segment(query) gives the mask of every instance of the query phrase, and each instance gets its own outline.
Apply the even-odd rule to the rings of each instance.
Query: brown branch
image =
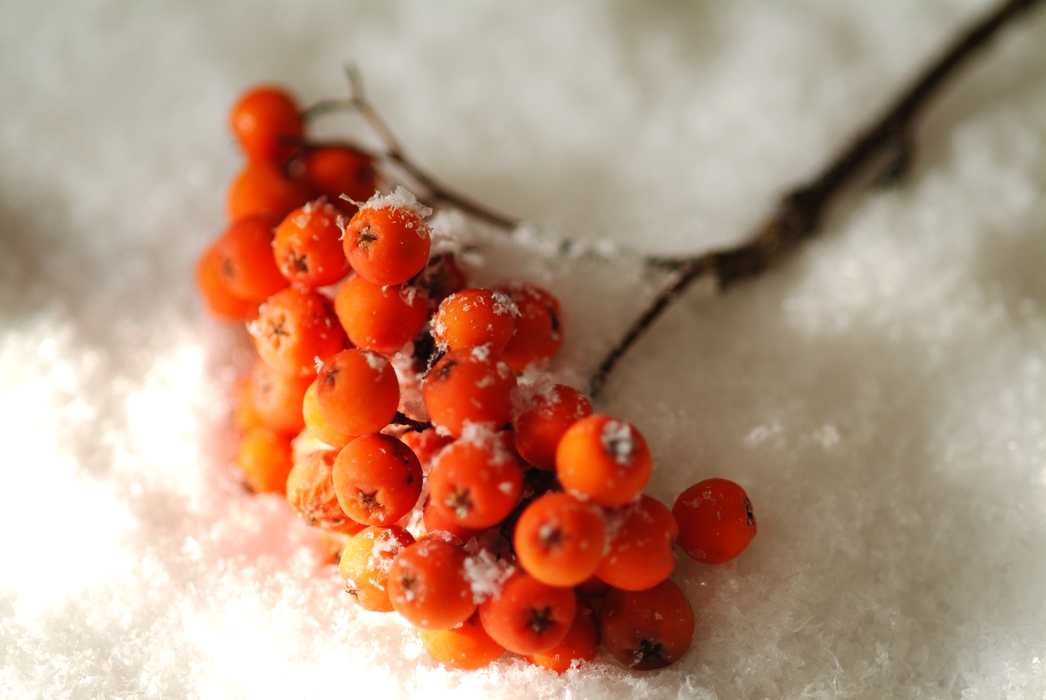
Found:
[[[879,182],[896,182],[903,176],[911,160],[914,123],[924,107],[961,65],[988,43],[998,29],[1041,0],[1008,0],[984,17],[954,41],[878,120],[874,122],[815,179],[796,188],[783,198],[776,211],[749,239],[737,246],[682,259],[651,259],[651,264],[671,269],[671,274],[662,289],[603,360],[590,380],[590,394],[594,398],[600,394],[610,374],[620,359],[682,293],[696,280],[706,275],[712,275],[721,289],[761,272],[804,239],[813,235],[827,207],[835,197],[876,159],[887,159],[879,174]]]
[[[383,151],[379,154],[382,159],[397,166],[427,192],[419,193],[419,199],[435,205],[445,204],[499,227],[512,230],[521,222],[475,201],[451,189],[426,172],[411,160],[383,118],[365,96],[362,79],[355,66],[350,65],[345,68],[349,82],[350,92],[348,99],[322,101],[305,110],[302,115],[303,120],[308,121],[335,111],[351,110],[359,114],[383,144]]]

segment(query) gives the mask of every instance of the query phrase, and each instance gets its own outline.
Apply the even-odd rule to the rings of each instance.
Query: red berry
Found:
[[[279,167],[271,163],[263,162],[253,162],[248,164],[233,180],[228,191],[226,202],[228,217],[232,221],[251,216],[264,216],[276,222],[280,221],[292,210],[303,205],[313,198],[313,193],[305,184],[291,178]]]
[[[230,113],[230,128],[249,160],[284,164],[299,147],[303,138],[303,129],[297,106],[293,97],[282,88],[271,86],[259,86],[248,91],[237,100]]]
[[[551,471],[555,469],[556,452],[559,442],[568,429],[579,420],[592,415],[592,406],[588,399],[577,390],[565,385],[555,384],[538,390],[530,389],[517,405],[517,414],[513,421],[516,447],[523,459],[538,468]]]
[[[263,360],[278,372],[288,375],[308,376],[315,375],[317,359],[322,361],[345,347],[346,339],[329,301],[323,296],[315,292],[289,287],[273,295],[259,309],[259,315],[248,327],[253,337],[256,349]]]
[[[503,357],[514,370],[522,372],[529,364],[545,362],[555,355],[563,341],[560,305],[558,299],[545,289],[529,283],[520,283],[502,287],[501,290],[509,295],[518,311],[515,321],[514,333],[502,352]]]
[[[577,603],[573,589],[548,586],[522,571],[516,571],[502,585],[500,592],[480,605],[480,618],[484,627],[493,639],[508,650],[524,655],[545,653],[563,641],[573,621]]]
[[[627,667],[639,670],[650,670],[665,667],[680,659],[691,645],[695,627],[693,610],[680,588],[669,579],[645,591],[625,591],[613,589],[605,596],[600,612],[600,630],[603,643],[612,656]]]
[[[329,357],[320,368],[317,379],[317,402],[321,414],[334,429],[346,435],[364,435],[380,431],[390,423],[396,414],[400,398],[399,384],[395,371],[386,358],[370,351],[351,348]]]
[[[287,287],[289,283],[281,274],[272,258],[273,229],[269,219],[262,217],[248,217],[233,222],[224,232],[215,245],[220,261],[220,270],[225,286],[234,296],[256,304],[264,301],[274,293]]]
[[[466,554],[460,547],[438,539],[428,538],[406,547],[394,560],[389,572],[388,585],[390,601],[397,612],[418,628],[430,630],[453,628],[467,620],[475,610],[471,585],[465,575]]]
[[[509,341],[515,327],[514,317],[519,314],[508,296],[502,292],[485,289],[467,289],[454,293],[443,300],[433,319],[433,336],[438,344],[452,350],[487,345],[499,352]]]
[[[412,451],[396,438],[381,433],[361,436],[347,445],[339,452],[333,467],[333,481],[338,500],[345,513],[355,521],[375,526],[386,527],[393,524],[413,509],[421,494],[423,477],[421,467]]]
[[[415,338],[427,320],[427,299],[423,291],[416,287],[405,285],[375,285],[357,274],[350,277],[340,289],[335,299],[335,311],[351,342],[356,346],[382,353],[393,353]]]
[[[343,194],[353,201],[366,202],[376,191],[376,175],[373,160],[370,156],[350,146],[340,146],[334,145],[311,148],[304,157],[304,179],[320,194],[324,195],[337,207],[350,216],[356,212],[356,206],[342,198]]]
[[[751,503],[742,487],[731,481],[719,478],[712,478],[700,482],[688,488],[676,499],[672,512],[679,524],[679,546],[692,558],[703,563],[716,564],[728,561],[739,555],[748,545],[757,533],[757,526]]]
[[[287,215],[276,229],[271,248],[271,253],[280,272],[287,280],[308,287],[319,287],[332,284],[343,278],[350,270],[341,242],[340,211],[322,199],[306,204]]]
[[[466,423],[482,424],[491,429],[499,429],[510,422],[512,408],[511,393],[517,382],[515,374],[488,345],[473,348],[450,351],[431,369],[424,379],[422,390],[425,406],[433,423],[445,429],[457,438],[461,436]]]
[[[598,577],[615,588],[627,590],[643,590],[656,585],[668,577],[674,569],[675,561],[672,545],[678,535],[678,526],[669,509],[659,501],[643,494],[639,500],[608,512],[607,519],[608,541],[606,551],[595,572]]]
[[[345,230],[343,240],[345,254],[353,269],[364,278],[377,285],[392,285],[406,282],[423,270],[427,263],[431,244],[429,229],[424,219],[429,210],[419,205],[413,195],[399,187],[394,194],[373,198],[353,216]]]
[[[605,415],[593,415],[576,422],[564,433],[557,447],[556,470],[560,481],[565,489],[589,498],[604,506],[617,506],[627,503],[640,494],[650,478],[652,466],[650,453],[643,435],[631,424]]]

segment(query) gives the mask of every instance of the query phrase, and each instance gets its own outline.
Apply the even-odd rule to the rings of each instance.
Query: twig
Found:
[[[695,281],[705,275],[714,275],[720,290],[760,272],[803,240],[814,234],[827,206],[850,183],[876,158],[886,158],[877,180],[892,183],[903,177],[911,161],[914,123],[921,111],[949,77],[994,35],[998,29],[1041,0],[1008,0],[980,20],[949,46],[896,101],[891,108],[860,135],[853,144],[839,154],[817,178],[796,188],[783,198],[776,211],[748,240],[737,246],[682,259],[651,259],[649,263],[672,270],[662,289],[603,360],[590,380],[590,394],[594,399],[603,390],[610,374],[620,359],[680,295]]]
[[[357,112],[367,123],[384,146],[384,150],[379,154],[383,159],[399,167],[427,192],[422,194],[420,198],[435,204],[446,204],[499,227],[510,230],[518,227],[519,221],[492,209],[448,188],[418,166],[409,158],[400,143],[379,113],[365,96],[362,79],[355,66],[350,65],[345,68],[349,82],[350,92],[348,99],[321,101],[303,112],[302,118],[307,121],[334,111],[349,110]]]

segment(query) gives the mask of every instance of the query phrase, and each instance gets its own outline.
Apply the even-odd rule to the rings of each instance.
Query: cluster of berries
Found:
[[[651,475],[651,455],[643,435],[627,421],[595,413],[585,395],[540,373],[563,343],[560,304],[549,291],[528,283],[511,283],[494,289],[472,288],[452,252],[433,254],[427,208],[403,188],[381,195],[372,157],[349,145],[309,143],[294,99],[280,89],[261,87],[246,93],[232,109],[232,129],[248,161],[228,192],[229,227],[200,257],[196,278],[207,308],[222,318],[246,321],[260,359],[235,387],[234,422],[242,437],[236,461],[253,491],[283,493],[305,522],[340,540],[340,576],[357,604],[370,611],[395,611],[419,628],[424,647],[433,658],[454,668],[482,668],[509,650],[558,673],[595,657],[600,642],[612,656],[633,669],[656,669],[679,659],[691,645],[695,616],[682,590],[668,578],[675,565],[674,544],[699,561],[718,564],[740,554],[757,531],[750,503],[740,486],[720,478],[699,482],[680,495],[672,509],[642,493]]]

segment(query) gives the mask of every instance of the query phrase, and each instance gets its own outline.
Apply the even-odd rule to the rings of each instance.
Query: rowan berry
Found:
[[[518,462],[503,442],[503,438],[481,429],[471,428],[466,435],[440,452],[428,474],[428,481],[431,504],[443,518],[472,529],[481,530],[496,525],[509,515],[519,500],[522,490],[523,474]]]
[[[643,590],[656,585],[668,577],[674,569],[675,561],[672,546],[678,534],[678,525],[668,508],[659,501],[643,494],[638,501],[610,511],[606,514],[608,535],[607,548],[595,572],[601,579],[615,588],[627,590]]]
[[[317,392],[318,378],[308,386],[302,401],[302,418],[312,437],[331,447],[340,449],[358,436],[348,435],[333,428],[320,412],[316,396]]]
[[[516,307],[505,293],[491,290],[474,288],[456,292],[443,300],[432,320],[433,337],[440,346],[452,350],[488,345],[494,350],[500,352],[510,340],[515,326],[514,317],[518,315]]]
[[[322,364],[317,377],[317,401],[321,414],[334,429],[348,435],[364,435],[377,432],[386,427],[396,415],[400,398],[400,391],[397,376],[392,365],[385,357],[366,350],[351,348],[331,356]]]
[[[339,574],[347,591],[363,609],[375,612],[392,612],[394,608],[389,599],[388,576],[394,559],[407,547],[415,543],[414,537],[402,527],[393,525],[383,528],[367,527],[352,537],[343,550],[339,565]]]
[[[430,311],[435,311],[445,298],[467,287],[468,281],[466,274],[462,271],[454,254],[449,252],[433,254],[424,270],[415,278],[414,283],[427,292]]]
[[[505,649],[491,638],[481,624],[477,613],[473,613],[464,623],[457,627],[439,630],[420,630],[420,638],[427,653],[435,660],[450,667],[463,670],[473,670],[485,667],[503,655]]]
[[[617,506],[629,502],[642,492],[650,477],[652,466],[650,453],[643,435],[631,424],[608,416],[596,414],[577,421],[564,433],[557,447],[556,458],[556,472],[564,489],[583,495],[604,506]]]
[[[509,650],[522,655],[538,654],[552,649],[564,639],[573,621],[577,603],[573,589],[548,586],[521,570],[517,570],[502,584],[500,592],[482,603],[479,607],[481,622],[490,636],[502,646]]]
[[[600,612],[600,631],[603,644],[611,655],[624,665],[637,670],[653,670],[672,664],[683,656],[691,645],[695,626],[693,610],[680,588],[669,579],[654,587],[641,591],[628,591],[613,589],[604,598]]]
[[[394,523],[412,510],[420,497],[423,481],[422,470],[414,453],[396,437],[380,434],[360,436],[341,449],[334,463],[333,480],[339,503],[347,515],[358,522],[381,527],[385,527]]]
[[[270,163],[256,162],[247,164],[232,181],[227,192],[226,203],[228,218],[232,221],[251,216],[262,216],[278,222],[293,210],[303,205],[313,198],[313,193],[307,185],[290,177],[279,167]]]
[[[712,478],[694,484],[678,496],[671,510],[679,524],[679,545],[689,556],[698,561],[709,564],[723,563],[736,557],[746,548],[757,533],[757,525],[751,503],[743,488],[734,482],[719,478]]]
[[[415,337],[427,320],[427,300],[423,291],[416,287],[405,285],[376,285],[357,274],[350,277],[340,289],[335,299],[335,311],[351,342],[356,346],[387,354],[394,353]]]
[[[252,402],[251,389],[251,374],[249,373],[236,380],[231,391],[232,413],[232,420],[233,426],[237,432],[243,433],[251,428],[262,425],[261,419]]]
[[[517,413],[513,421],[515,432],[515,445],[520,454],[528,463],[545,470],[555,470],[556,450],[563,435],[575,422],[592,414],[592,406],[588,399],[574,388],[559,383],[536,390],[523,391],[520,387],[521,400],[517,400]]]
[[[310,378],[278,373],[259,359],[248,376],[249,401],[258,420],[268,427],[282,433],[294,435],[300,432],[305,426],[302,414],[303,398],[311,382]]]
[[[401,436],[401,440],[411,448],[418,458],[423,468],[427,471],[436,455],[444,448],[454,442],[454,438],[448,435],[441,435],[435,428],[428,428],[421,431],[407,431]]]
[[[406,282],[423,270],[427,263],[431,244],[429,228],[423,219],[431,210],[420,205],[412,194],[400,187],[393,194],[373,197],[353,216],[344,232],[343,243],[346,256],[353,269],[364,278],[377,285],[394,285]]]
[[[303,126],[295,100],[286,90],[274,86],[258,86],[241,95],[230,112],[230,128],[248,159],[283,165],[300,146],[303,139]]]
[[[356,202],[365,202],[375,193],[377,186],[377,176],[372,157],[350,146],[336,145],[326,145],[310,148],[303,157],[304,179],[320,194],[324,195],[337,207],[349,216],[356,212],[356,206],[342,197],[343,195]]]
[[[430,534],[439,533],[443,535],[450,535],[462,544],[466,543],[473,537],[477,536],[482,530],[466,527],[455,520],[444,515],[442,511],[434,507],[431,494],[426,496],[422,509],[422,517],[426,532]]]
[[[416,627],[431,630],[452,628],[466,621],[475,611],[471,586],[465,575],[464,568],[467,555],[461,547],[439,539],[427,538],[407,547],[394,559],[388,575],[388,587],[390,600],[395,610]]]
[[[571,494],[560,492],[546,494],[530,503],[517,521],[513,538],[516,553],[523,568],[536,579],[551,586],[570,587],[583,583],[595,573],[603,557],[606,529],[602,511],[594,504],[581,501]]]
[[[594,659],[598,652],[600,638],[598,620],[591,604],[583,600],[578,600],[574,619],[563,640],[554,647],[542,653],[525,656],[530,663],[560,674],[575,666]]]
[[[314,288],[332,284],[342,279],[350,270],[341,241],[341,229],[338,224],[341,213],[324,199],[310,202],[288,214],[276,229],[272,242],[271,253],[282,276],[291,282]]]
[[[518,311],[512,336],[502,351],[502,355],[507,363],[518,372],[522,372],[529,364],[544,362],[552,358],[562,345],[563,340],[560,305],[558,299],[545,289],[529,283],[517,283],[501,287],[500,291],[508,294]]]
[[[247,430],[242,437],[237,455],[236,462],[241,469],[247,485],[254,493],[285,493],[287,479],[292,467],[292,456],[291,437],[262,426],[257,426]]]
[[[309,526],[355,534],[367,526],[349,518],[342,509],[338,501],[333,479],[333,465],[338,454],[338,450],[319,450],[308,453],[296,461],[287,479],[286,490],[287,500],[305,522]]]
[[[488,345],[450,351],[430,370],[423,381],[422,390],[425,407],[433,423],[460,438],[466,422],[482,424],[495,430],[509,423],[512,410],[511,393],[517,382],[515,374]]]
[[[265,362],[278,372],[288,375],[308,376],[316,374],[316,358],[324,359],[342,350],[346,344],[344,333],[327,298],[315,292],[294,288],[288,288],[276,293],[260,306],[258,317],[248,325],[258,353]]]
[[[289,282],[283,277],[272,258],[273,231],[271,221],[263,217],[248,217],[236,221],[229,225],[214,245],[220,259],[220,271],[225,287],[236,297],[256,304],[264,301],[271,295],[288,286]]]
[[[207,311],[224,320],[246,320],[257,311],[257,303],[244,300],[235,296],[229,288],[222,271],[222,257],[216,242],[205,250],[198,260],[196,268],[196,283]]]

